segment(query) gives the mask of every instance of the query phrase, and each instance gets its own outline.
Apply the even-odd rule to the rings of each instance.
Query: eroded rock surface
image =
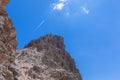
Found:
[[[76,70],[75,62],[74,61],[69,54],[65,49],[65,47],[63,37],[59,36],[53,36],[52,34],[48,34],[48,35],[42,37],[38,39],[31,41],[21,53],[22,55],[24,52],[24,56],[20,55],[23,57],[21,57],[22,59],[25,55],[27,56],[29,55],[31,57],[29,54],[34,54],[35,56],[31,58],[29,58],[25,57],[24,59],[27,59],[27,61],[25,61],[22,63],[27,62],[31,59],[31,61],[33,60],[34,62],[29,62],[29,65],[31,65],[31,63],[33,64],[32,65],[29,76],[31,75],[32,79],[35,79],[33,78],[34,76],[36,80],[37,79],[43,78],[43,79],[40,80],[82,80],[79,72],[77,68]],[[37,73],[35,72],[37,74],[32,74],[35,69],[39,71]],[[36,50],[32,50],[34,51],[30,53],[29,51],[33,49],[34,49]],[[42,75],[46,76],[46,78],[41,77],[43,76]],[[44,71],[45,69],[46,74],[42,72],[44,72]],[[18,60],[19,61],[20,57]],[[19,54],[19,51],[18,52]],[[40,76],[37,76],[38,75]]]
[[[37,51],[37,48],[35,47],[29,47],[31,48],[26,48],[22,50],[18,50],[15,52],[16,56],[14,64],[9,67],[11,67],[11,71],[14,71],[15,75],[14,73],[14,79],[17,80],[82,80],[78,70],[75,67],[74,61],[72,60],[70,56],[67,57],[63,55],[64,53],[62,55],[62,51],[60,54],[58,49],[58,52],[53,50],[54,51],[49,51],[45,49],[40,50],[42,51]],[[66,54],[67,56],[67,53]]]
[[[6,6],[9,2],[11,0],[0,0],[0,8],[4,10]]]
[[[13,76],[11,70],[10,72],[8,68],[13,61],[14,63],[14,55],[11,53],[15,50],[16,50],[17,43],[16,38],[16,31],[14,27],[13,28],[13,24],[4,8],[8,3],[8,0],[0,0],[0,80],[12,80]]]

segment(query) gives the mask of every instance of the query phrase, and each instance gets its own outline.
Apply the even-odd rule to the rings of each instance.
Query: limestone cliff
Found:
[[[5,7],[9,1],[10,0],[0,0],[0,80],[82,80],[78,69],[76,68],[74,60],[73,60],[69,54],[65,49],[65,47],[63,37],[50,34],[44,36],[38,39],[32,41],[27,45],[26,45],[24,49],[18,50],[16,48],[17,44],[16,37],[16,31],[14,27],[13,28],[13,24],[8,15],[3,7]]]

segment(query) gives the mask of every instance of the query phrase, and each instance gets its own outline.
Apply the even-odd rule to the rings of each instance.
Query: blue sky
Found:
[[[120,71],[120,4],[119,6],[120,1],[118,0],[11,0],[10,4],[7,7],[7,11],[9,15],[13,21],[17,31],[17,39],[19,43],[18,48],[23,48],[25,44],[29,43],[29,41],[30,41],[44,35],[48,33],[50,33],[63,36],[65,40],[65,43],[67,51],[70,52],[71,56],[75,59],[76,64],[80,71],[82,76],[83,80],[120,80],[120,75],[119,77]]]

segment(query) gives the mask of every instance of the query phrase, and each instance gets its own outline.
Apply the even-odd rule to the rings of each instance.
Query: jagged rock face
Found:
[[[13,28],[13,24],[12,22],[8,16],[6,12],[3,8],[2,6],[6,7],[4,6],[7,5],[7,0],[0,0],[0,80],[12,80],[12,71],[11,73],[8,69],[8,67],[11,63],[12,62],[14,61],[14,57],[12,53],[16,48],[17,43],[16,38],[16,32],[14,26]]]
[[[43,53],[47,56],[45,56],[47,59],[42,61],[45,62],[43,63],[50,65],[48,66],[53,66],[51,65],[48,63],[47,64],[49,57],[55,61],[55,62],[59,64],[59,66],[61,66],[67,70],[69,70],[76,73],[79,71],[75,68],[73,59],[71,59],[70,55],[65,51],[65,47],[63,37],[58,36],[54,35],[56,36],[52,36],[51,34],[47,34],[49,35],[44,36],[39,39],[31,41],[26,47],[27,48],[32,47],[37,48],[37,51],[42,51],[40,50],[46,49],[46,53]],[[56,66],[58,65],[54,66],[54,67],[58,67]]]
[[[29,43],[26,47],[27,48],[36,48],[39,53],[41,50],[45,50],[46,51],[42,54],[44,54],[42,58],[42,63],[51,68],[56,69],[60,67],[60,68],[72,73],[76,76],[77,76],[78,80],[81,80],[81,77],[79,73],[78,69],[76,69],[75,63],[74,61],[69,54],[65,49],[64,41],[62,37],[58,36],[53,36],[50,34],[49,34],[45,36],[40,38],[41,39],[34,40]],[[73,79],[62,79],[65,80],[75,80]],[[59,80],[58,78],[57,80]]]
[[[5,11],[4,10],[0,10],[0,63],[4,63],[5,59],[6,61],[8,56],[9,57],[11,55],[12,51],[16,49],[17,44],[16,37],[16,32],[14,26],[13,28],[13,23],[12,22]]]
[[[9,2],[11,0],[0,0],[0,8],[4,10],[6,6]]]
[[[25,46],[25,48],[30,47],[37,47],[38,52],[39,51],[43,49],[45,49],[49,50],[51,48],[58,48],[62,50],[65,50],[65,47],[63,37],[57,36],[58,35],[52,36],[52,34],[48,34],[48,35],[42,37],[36,40],[31,41],[28,45]]]
[[[47,53],[46,49],[44,49],[38,52],[36,48],[25,48],[27,49],[19,50],[18,50],[15,52],[16,56],[14,64],[11,65],[9,69],[10,70],[13,72],[14,80],[82,80],[80,75],[79,73],[75,73],[71,71],[64,68],[63,68],[62,64],[61,67],[58,62],[57,64],[57,62],[53,60],[52,56],[49,56],[49,58],[47,54],[46,56],[46,51]],[[59,53],[55,53],[56,55]],[[59,59],[61,57],[60,55]],[[54,55],[53,57],[55,57]],[[58,58],[57,56],[56,58]],[[64,61],[63,59],[62,61]]]

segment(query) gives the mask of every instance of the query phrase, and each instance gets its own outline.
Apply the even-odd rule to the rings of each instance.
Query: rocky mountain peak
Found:
[[[75,80],[81,80],[81,77],[77,68],[76,68],[74,60],[73,60],[69,54],[65,49],[64,40],[64,38],[60,36],[49,34],[46,35],[38,39],[31,41],[27,46],[26,44],[25,48],[36,48],[38,52],[40,52],[44,50],[46,52],[42,53],[44,56],[43,55],[41,59],[43,64],[46,64],[44,65],[51,67],[49,68],[57,69],[59,68],[64,69],[64,70],[69,72],[72,73],[78,77],[75,78],[79,78]],[[67,77],[66,80],[69,80]],[[69,79],[72,80],[74,79]]]
[[[47,49],[47,50],[51,48],[57,48],[63,50],[65,50],[64,40],[63,37],[55,35],[49,34],[46,35],[38,39],[31,41],[27,46],[26,44],[25,48],[30,47],[36,47],[38,51],[42,50],[43,49]]]

